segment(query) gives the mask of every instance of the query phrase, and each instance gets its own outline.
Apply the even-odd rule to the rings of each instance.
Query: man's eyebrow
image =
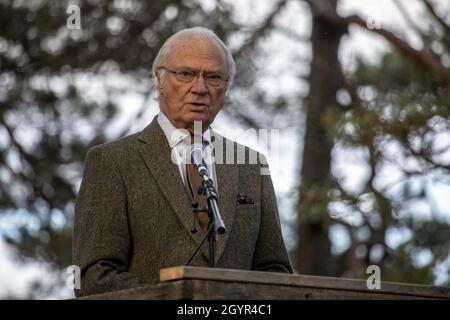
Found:
[[[220,74],[224,74],[225,72],[221,70],[217,69],[213,69],[215,70],[207,70],[206,73],[210,73],[211,75],[211,73]]]
[[[181,66],[176,69],[180,70],[184,70],[193,71],[198,71],[198,69],[193,68],[185,66]]]
[[[195,68],[185,66],[181,66],[176,69],[181,70],[185,70],[189,71],[200,72],[200,70]],[[220,74],[224,74],[225,72],[220,69],[212,69],[210,70],[205,70],[204,72],[209,74],[214,73]]]

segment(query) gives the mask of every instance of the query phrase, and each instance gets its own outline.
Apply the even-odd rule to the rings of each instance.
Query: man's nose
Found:
[[[208,88],[207,86],[204,78],[203,75],[199,74],[192,85],[192,87],[191,91],[194,93],[203,95],[207,93],[208,93]]]

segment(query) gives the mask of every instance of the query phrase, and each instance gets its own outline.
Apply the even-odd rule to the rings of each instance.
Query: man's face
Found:
[[[164,64],[164,68],[174,71],[187,70],[191,70],[202,73],[190,83],[184,83],[178,79],[173,73],[163,69],[156,70],[157,82],[160,99],[160,109],[167,117],[176,128],[182,128],[193,132],[194,121],[202,121],[203,130],[206,130],[213,121],[224,104],[225,88],[225,82],[222,86],[216,87],[212,86],[205,82],[204,75],[222,74],[225,79],[227,71],[226,69],[225,56],[223,51],[216,42],[205,37],[188,35],[178,39],[168,48]]]

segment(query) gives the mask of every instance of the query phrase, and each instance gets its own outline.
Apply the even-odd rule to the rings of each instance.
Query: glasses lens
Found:
[[[198,71],[188,70],[180,69],[182,70],[173,71],[169,69],[165,68],[163,68],[173,74],[176,78],[179,81],[183,83],[192,83],[199,76],[199,72]],[[206,75],[203,75],[204,79],[205,82],[210,86],[215,87],[219,87],[223,85],[225,81],[224,82],[224,77],[220,74],[210,74]]]
[[[217,74],[218,75],[210,75],[206,76],[206,81],[208,84],[209,85],[216,87],[218,87],[222,85],[223,83],[223,78],[222,76]]]
[[[178,80],[182,82],[187,83],[191,82],[197,77],[197,73],[193,72],[194,71],[181,70],[175,73],[175,74]]]

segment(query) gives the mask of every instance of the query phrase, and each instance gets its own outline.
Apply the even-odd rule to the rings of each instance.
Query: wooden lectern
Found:
[[[263,300],[267,299],[276,300],[330,299],[450,299],[450,288],[388,282],[381,282],[381,289],[369,289],[365,280],[301,275],[294,275],[278,273],[211,268],[189,267],[182,266],[164,269],[160,270],[160,279],[162,283],[84,297],[80,299],[131,299],[146,300],[163,299],[167,300],[190,299],[199,300],[212,299],[235,300],[244,299]]]

